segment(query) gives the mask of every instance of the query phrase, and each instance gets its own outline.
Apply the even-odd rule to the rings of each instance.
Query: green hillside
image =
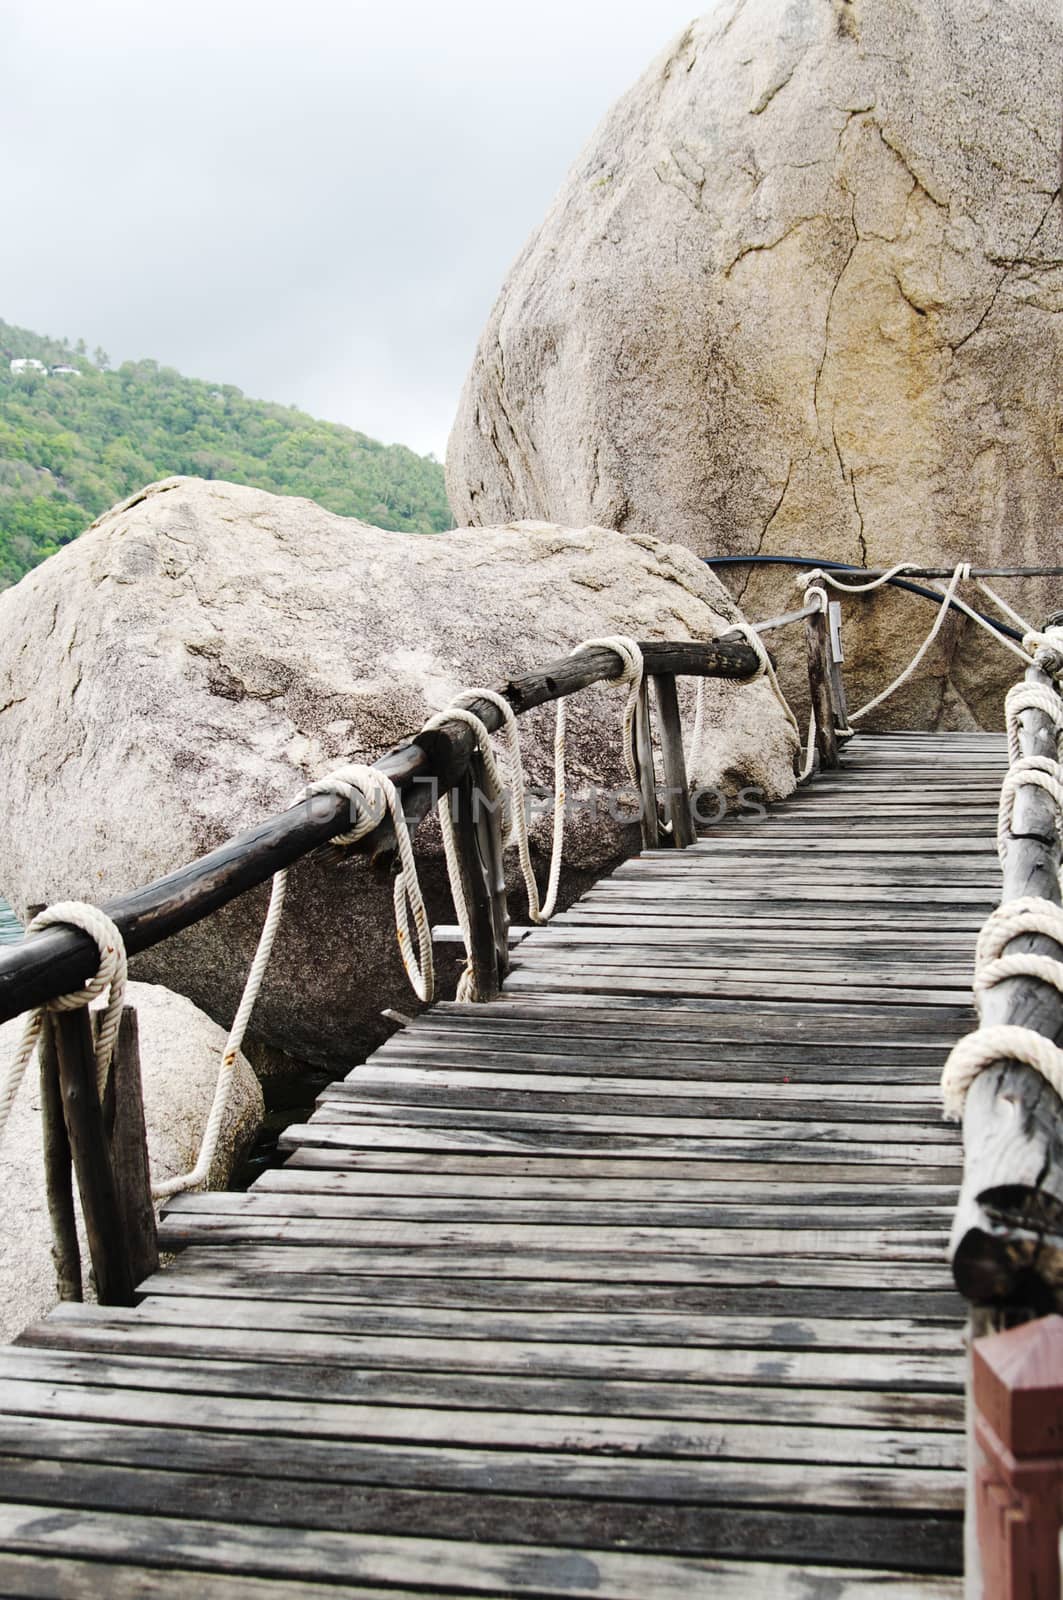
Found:
[[[191,379],[152,361],[128,362],[111,371],[102,349],[90,359],[82,341],[75,347],[0,322],[0,590],[84,530],[103,511],[151,481],[177,474],[223,479],[275,492],[309,497],[333,512],[355,516],[381,527],[429,533],[452,527],[440,463],[397,445],[386,446],[344,426],[318,421],[293,408],[247,399],[238,388]],[[50,369],[64,363],[78,368],[80,377],[30,371],[12,374],[12,358],[36,358]]]

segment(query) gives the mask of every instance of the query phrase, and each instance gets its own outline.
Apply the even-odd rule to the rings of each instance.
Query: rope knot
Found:
[[[42,1028],[45,1010],[70,1011],[83,1008],[107,992],[108,999],[94,1044],[97,1090],[101,1100],[105,1091],[123,1007],[127,977],[127,959],[123,938],[115,923],[99,908],[85,902],[70,901],[57,903],[38,914],[27,927],[25,938],[57,925],[72,927],[89,935],[96,943],[99,954],[97,973],[80,989],[55,999],[29,1015],[20,1043],[0,1085],[0,1136],[4,1130],[27,1066],[36,1049]]]
[[[387,812],[390,798],[389,791],[394,792],[389,779],[377,769],[363,763],[346,763],[319,779],[312,781],[294,803],[298,804],[305,798],[317,795],[338,795],[348,801],[353,826],[346,833],[333,836],[330,842],[336,845],[350,845],[358,842],[380,824]]]

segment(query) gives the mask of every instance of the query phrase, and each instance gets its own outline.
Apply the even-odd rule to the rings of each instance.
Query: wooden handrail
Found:
[[[964,1176],[952,1232],[951,1255],[956,1286],[973,1303],[976,1334],[989,1330],[1003,1309],[1020,1316],[1063,1306],[1063,1104],[1044,1078],[1030,1066],[1003,1061],[978,1075],[968,1091],[964,1112]],[[1015,797],[1009,844],[1003,866],[1002,903],[1028,895],[1061,904],[1059,872],[1061,853],[1055,802],[1043,789],[1023,784]],[[984,993],[981,1011],[983,1025],[1013,1024],[1034,1030],[1063,1045],[1063,993],[1032,977],[1014,977],[993,986]],[[1033,708],[1022,712],[1018,720],[1021,755],[1056,758],[1056,729],[1047,713]],[[1045,955],[1060,960],[1063,952],[1055,941],[1038,933],[1011,939],[1004,953]],[[1052,689],[1052,679],[1037,666],[1026,670],[1026,683]]]
[[[304,800],[150,884],[107,903],[103,908],[116,924],[132,957],[203,919],[350,827],[349,805],[343,797],[319,795]],[[0,950],[0,1023],[80,987],[96,972],[97,948],[85,934],[57,927]],[[393,748],[374,764],[396,784],[411,820],[429,810],[439,787],[451,788],[462,779],[476,745],[468,725],[454,721]],[[707,643],[640,641],[647,676],[677,675],[713,677],[741,681],[754,677],[760,668],[755,650],[737,629]],[[564,657],[509,680],[499,689],[518,714],[619,676],[623,667],[614,651],[595,646]],[[394,839],[390,821],[385,821],[354,848],[377,857]],[[491,700],[472,700],[468,706],[492,732],[501,725],[502,714]]]

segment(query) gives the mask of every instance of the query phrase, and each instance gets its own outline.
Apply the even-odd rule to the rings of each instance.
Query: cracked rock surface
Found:
[[[481,339],[449,443],[448,488],[458,521],[492,523],[517,515],[594,523],[681,541],[701,554],[804,554],[883,567],[896,561],[1052,564],[1063,510],[1063,230],[1059,192],[1059,71],[1063,17],[1053,0],[727,0],[688,28],[608,115],[509,275]],[[875,725],[997,726],[1002,692],[1019,665],[976,630],[949,625],[919,673]],[[847,666],[852,705],[870,696],[910,658],[933,618],[929,605],[891,595],[848,608]],[[787,609],[789,577],[735,577],[750,616]],[[1003,591],[1036,622],[1058,602],[1059,584],[1041,581]]]
[[[15,908],[72,897],[104,902],[173,870],[294,802],[308,782],[347,760],[373,760],[468,687],[496,683],[566,653],[585,638],[618,632],[659,639],[707,638],[724,631],[740,614],[718,581],[684,547],[595,528],[526,523],[433,536],[383,532],[301,500],[217,482],[173,478],[143,491],[0,596],[0,791],[10,826],[0,832],[0,882]],[[415,1007],[396,949],[390,880],[331,849],[293,869],[280,933],[248,1039],[303,1060],[340,1065],[382,1038],[381,1009]],[[768,685],[709,682],[703,748],[689,759],[690,777],[706,787],[760,786],[770,798],[791,790],[794,740]],[[231,1021],[257,940],[267,897],[263,888],[135,961],[135,973],[186,995],[218,1022]],[[622,691],[597,687],[569,701],[568,794],[626,784],[620,746]],[[570,876],[600,870],[632,845],[632,832],[601,810],[596,820],[584,808],[570,820],[566,859]],[[553,709],[546,706],[521,719],[526,774],[539,787],[552,786]],[[436,835],[426,822],[416,840],[433,921],[453,921]],[[440,948],[444,991],[458,969],[449,947]],[[548,850],[549,816],[535,826]]]

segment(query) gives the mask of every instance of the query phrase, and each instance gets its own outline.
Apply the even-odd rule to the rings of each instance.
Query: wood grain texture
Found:
[[[941,1124],[935,1088],[950,1043],[974,1021],[968,986],[975,928],[995,900],[991,809],[1005,756],[992,736],[858,737],[839,752],[840,767],[760,823],[733,817],[683,850],[652,850],[624,864],[548,927],[521,933],[498,999],[476,1007],[439,1003],[322,1095],[312,1116],[283,1134],[284,1162],[244,1193],[176,1196],[166,1205],[159,1241],[176,1256],[144,1279],[136,1307],[62,1305],[0,1357],[0,1591],[18,1595],[204,1596],[209,1600],[439,1594],[804,1600],[813,1593],[845,1600],[952,1600],[959,1595],[964,1475],[963,1312],[944,1254],[963,1157],[957,1131]],[[491,960],[501,952],[482,875]]]

